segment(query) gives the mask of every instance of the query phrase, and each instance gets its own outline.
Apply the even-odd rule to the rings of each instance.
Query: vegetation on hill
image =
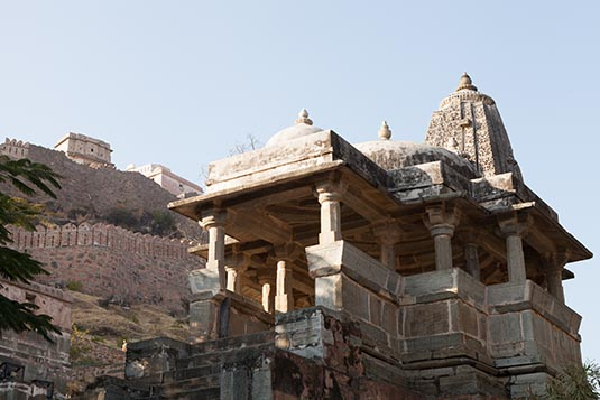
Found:
[[[111,168],[102,168],[96,169],[80,165],[69,159],[61,152],[33,145],[29,146],[29,156],[32,161],[51,166],[58,175],[64,177],[61,181],[62,190],[52,197],[40,192],[28,197],[29,202],[42,204],[45,208],[42,221],[49,224],[62,225],[68,223],[80,224],[86,222],[93,224],[97,222],[113,223],[131,231],[157,235],[174,239],[202,240],[204,236],[201,228],[194,222],[167,209],[167,204],[177,198],[152,180],[136,172],[118,170]],[[0,183],[0,191],[13,196],[21,195],[18,190],[8,185]]]

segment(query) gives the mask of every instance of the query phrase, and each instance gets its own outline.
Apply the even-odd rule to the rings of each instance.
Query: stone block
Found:
[[[406,277],[403,277],[404,281],[404,291],[403,296],[410,296],[424,299],[431,295],[439,296],[440,294],[447,297],[452,297],[456,294],[454,275],[452,268],[447,270],[434,271]]]
[[[455,326],[453,330],[465,333],[475,337],[479,337],[479,326],[478,322],[479,318],[479,312],[472,307],[465,304],[461,302],[457,302],[459,303],[452,304],[451,309],[452,315],[457,314],[457,326]]]
[[[434,303],[432,304],[418,304],[414,306],[409,306],[405,308],[405,323],[404,328],[406,337],[413,337],[446,333],[450,331],[449,318],[449,314],[448,304],[444,303]]]
[[[217,304],[213,301],[209,299],[194,301],[190,304],[190,326],[196,341],[204,341],[218,337],[217,327],[218,327],[217,319],[219,314],[217,308]]]
[[[315,278],[315,302],[316,306],[321,306],[336,310],[341,310],[343,305],[342,298],[342,279],[341,275],[334,275]]]
[[[343,305],[343,309],[350,314],[365,321],[369,321],[369,313],[370,309],[369,304],[369,298],[370,292],[362,286],[360,286],[342,274],[341,279],[341,288]]]
[[[220,290],[219,271],[216,269],[206,268],[204,269],[199,269],[191,271],[189,276],[190,286],[193,294],[197,294],[205,292],[210,292],[214,295]]]
[[[490,315],[488,319],[488,337],[491,343],[495,344],[514,343],[521,342],[523,338],[521,330],[521,326],[520,315],[517,313],[509,313],[511,314],[495,315]]]
[[[381,326],[381,302],[377,296],[373,295],[369,295],[369,311],[370,315],[369,322],[377,326]]]
[[[397,311],[398,307],[389,302],[383,302],[382,312],[381,323],[382,328],[390,335],[397,335],[397,323],[398,325],[397,318],[398,316]]]

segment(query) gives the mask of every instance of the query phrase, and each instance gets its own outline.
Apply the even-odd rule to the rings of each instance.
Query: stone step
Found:
[[[214,363],[210,365],[205,365],[197,367],[185,368],[180,368],[176,370],[167,372],[164,375],[164,382],[168,383],[173,382],[177,382],[190,379],[197,378],[214,375],[219,375],[221,372],[221,363]]]
[[[228,337],[213,341],[195,344],[191,346],[191,356],[206,353],[216,353],[238,349],[243,346],[250,346],[263,345],[266,343],[270,343],[274,344],[275,340],[275,332],[259,332],[261,333],[250,334],[239,336]]]
[[[210,353],[192,355],[179,363],[177,364],[185,368],[193,368],[211,365],[211,364],[227,362],[234,362],[238,359],[245,359],[249,353],[253,353],[258,354],[263,352],[274,351],[275,347],[272,343],[253,346],[245,346],[225,351]]]
[[[169,395],[186,391],[202,389],[219,388],[220,386],[220,374],[213,374],[200,377],[196,377],[188,379],[179,380],[161,385],[161,392],[167,395]]]
[[[174,393],[162,398],[171,400],[171,399],[184,400],[220,400],[220,387],[215,388],[199,389]]]

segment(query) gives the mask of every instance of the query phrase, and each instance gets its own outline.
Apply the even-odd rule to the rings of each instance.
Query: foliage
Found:
[[[174,216],[172,212],[156,212],[152,214],[151,233],[162,236],[166,235],[172,232],[175,228],[175,220]]]
[[[19,252],[7,247],[11,240],[7,225],[15,225],[34,231],[36,218],[40,211],[39,207],[30,204],[23,199],[11,197],[0,191],[0,278],[17,282],[28,283],[34,276],[42,273],[49,274],[42,267],[41,263],[31,258],[28,254]],[[56,197],[50,187],[60,188],[57,181],[59,177],[48,167],[42,164],[32,162],[27,159],[12,160],[6,156],[0,156],[0,183],[12,185],[24,194],[30,196],[34,195],[37,189],[54,198]],[[51,343],[50,333],[60,334],[59,329],[51,323],[52,319],[49,315],[36,315],[35,311],[39,308],[34,304],[17,302],[0,295],[0,331],[11,329],[16,332],[32,331],[41,335]]]
[[[66,284],[66,288],[73,291],[77,291],[81,292],[83,288],[83,283],[80,281],[68,281]]]
[[[138,216],[134,212],[122,207],[115,207],[110,210],[105,219],[110,223],[135,232],[139,232],[162,236],[167,236],[173,233],[176,229],[175,218],[172,212],[168,212],[159,211],[151,213],[145,212]]]
[[[578,365],[572,364],[565,366],[563,372],[558,375],[553,379],[548,388],[548,392],[546,398],[555,400],[564,399],[575,400],[600,399],[600,367],[597,363],[591,362],[587,362],[582,365]]]
[[[133,213],[126,209],[116,207],[111,209],[106,217],[107,221],[111,224],[131,229],[136,228],[139,224],[139,220]]]

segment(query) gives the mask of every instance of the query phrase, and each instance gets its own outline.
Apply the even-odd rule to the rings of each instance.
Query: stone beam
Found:
[[[267,215],[264,211],[256,209],[248,209],[244,211],[230,211],[230,219],[226,229],[235,237],[247,237],[251,236],[271,243],[279,243],[283,241],[292,241],[292,230],[290,226],[286,225],[281,221],[277,220],[271,216]]]

